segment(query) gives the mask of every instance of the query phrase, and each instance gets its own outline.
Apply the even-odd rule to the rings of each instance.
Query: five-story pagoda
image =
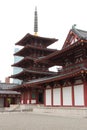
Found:
[[[33,81],[37,79],[37,80],[43,77],[47,77],[56,75],[56,73],[54,72],[49,71],[49,67],[53,65],[49,65],[49,63],[35,63],[35,60],[40,57],[47,56],[57,50],[53,49],[48,49],[47,47],[53,43],[57,41],[57,39],[53,38],[49,38],[41,37],[37,35],[38,29],[38,28],[37,10],[35,7],[35,11],[34,28],[34,35],[29,34],[29,33],[24,36],[20,41],[15,44],[24,47],[19,51],[14,54],[16,56],[21,56],[24,58],[18,62],[13,64],[12,66],[17,67],[21,67],[23,70],[19,73],[11,76],[11,78],[13,78],[17,79],[22,80],[22,84],[17,87],[17,90],[21,92],[21,103],[24,104],[39,104],[39,103],[43,104],[44,96],[44,87],[36,86],[31,87],[29,84],[29,83],[32,79]]]

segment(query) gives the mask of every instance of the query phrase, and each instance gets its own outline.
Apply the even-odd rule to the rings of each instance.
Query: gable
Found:
[[[78,41],[79,40],[79,36],[75,33],[74,33],[72,29],[69,31],[69,33],[67,37],[62,48],[62,49],[67,47],[68,46],[69,46]]]

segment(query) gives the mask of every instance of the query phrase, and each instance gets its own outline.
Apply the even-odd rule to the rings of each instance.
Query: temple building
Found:
[[[37,18],[35,18],[35,35],[27,34],[18,42],[17,41],[16,45],[19,45],[24,47],[18,52],[13,55],[21,56],[24,58],[11,66],[14,66],[21,67],[23,70],[19,73],[15,75],[11,75],[11,78],[19,79],[22,80],[22,84],[14,87],[13,90],[15,90],[21,92],[21,103],[24,104],[44,104],[44,106],[49,106],[53,107],[56,106],[63,107],[67,106],[72,107],[81,107],[79,106],[86,107],[87,105],[87,31],[79,30],[81,29],[76,29],[75,26],[72,26],[65,41],[61,50],[48,49],[47,47],[57,41],[57,39],[53,38],[49,38],[41,37],[37,35]],[[58,66],[58,70],[57,72],[53,72],[49,71],[49,68],[56,65]],[[35,17],[37,17],[37,10],[35,10]]]
[[[17,90],[21,92],[21,103],[23,104],[27,104],[31,103],[32,104],[34,103],[39,104],[39,103],[43,104],[44,102],[44,91],[43,87],[37,86],[33,88],[31,86],[27,87],[26,84],[27,83],[33,80],[39,79],[45,77],[53,76],[57,74],[58,73],[49,71],[49,67],[52,66],[53,62],[51,65],[47,63],[48,64],[41,63],[37,63],[33,62],[38,58],[41,57],[46,56],[58,50],[52,49],[47,48],[48,46],[57,41],[57,39],[53,38],[47,38],[38,36],[37,32],[38,30],[37,13],[37,9],[35,9],[35,16],[34,31],[34,35],[29,34],[29,33],[24,36],[20,41],[15,44],[23,47],[21,50],[14,54],[16,56],[24,57],[18,62],[13,64],[12,66],[14,67],[18,67],[22,68],[22,71],[20,73],[12,75],[11,78],[18,79],[22,81],[22,84],[18,86],[21,86],[19,90]]]
[[[65,106],[78,107],[82,106],[86,107],[87,105],[87,31],[80,30],[75,28],[75,26],[73,26],[69,33],[61,50],[59,51],[57,51],[47,56],[36,60],[36,62],[44,63],[48,63],[48,61],[50,65],[51,62],[55,64],[53,65],[58,65],[59,67],[58,71],[57,76],[47,78],[43,80],[38,81],[34,84],[35,83],[31,82],[31,85],[41,85],[42,83],[42,86],[45,85],[45,100],[44,105],[49,106]]]
[[[16,91],[13,91],[12,88],[16,86],[16,84],[8,83],[10,82],[6,82],[4,83],[0,83],[0,108],[3,107],[8,107],[12,104],[19,104],[20,102],[21,93]],[[7,81],[9,80],[7,79],[6,79]]]

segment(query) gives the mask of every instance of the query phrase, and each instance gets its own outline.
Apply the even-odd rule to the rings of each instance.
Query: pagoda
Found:
[[[19,51],[14,54],[14,56],[20,56],[24,58],[18,62],[13,64],[12,66],[14,67],[18,67],[22,68],[22,71],[19,73],[11,76],[10,78],[18,79],[22,81],[22,84],[17,86],[16,90],[20,91],[21,93],[21,103],[24,104],[39,104],[39,103],[43,104],[44,98],[44,88],[36,85],[32,87],[29,85],[28,85],[33,79],[35,82],[36,78],[38,81],[39,79],[45,77],[54,76],[58,73],[49,71],[49,67],[53,65],[53,63],[49,64],[50,63],[37,63],[35,62],[37,58],[40,58],[48,55],[58,50],[54,49],[52,49],[46,48],[50,45],[57,41],[57,39],[53,38],[47,38],[38,36],[38,21],[37,12],[37,8],[35,8],[35,12],[34,29],[34,35],[30,34],[29,33],[25,35],[22,39],[15,44],[16,45],[22,46],[23,48]]]

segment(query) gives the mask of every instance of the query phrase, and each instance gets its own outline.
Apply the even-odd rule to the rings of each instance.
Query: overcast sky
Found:
[[[34,14],[35,6],[37,6],[38,14],[38,35],[45,37],[47,37],[56,38],[60,40],[57,42],[52,46],[51,47],[59,49],[61,49],[62,46],[70,29],[71,29],[73,24],[77,24],[76,28],[82,29],[87,31],[87,0],[0,0],[0,79],[3,83],[5,78],[5,77],[9,76],[13,73],[11,65],[12,65],[14,61],[13,62],[14,57],[13,56],[15,44],[18,41],[28,33],[34,34]]]

